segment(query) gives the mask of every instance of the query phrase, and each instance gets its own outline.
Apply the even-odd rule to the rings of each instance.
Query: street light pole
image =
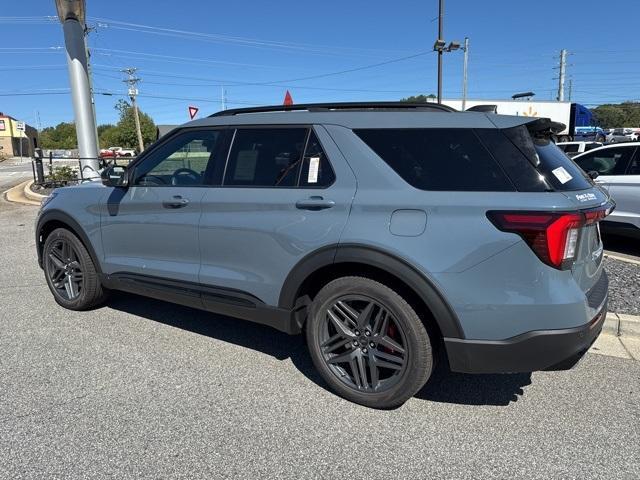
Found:
[[[463,68],[463,80],[462,101],[462,111],[466,110],[467,91],[468,63],[469,38],[465,36],[463,49],[464,53]]]
[[[99,178],[98,145],[96,131],[96,125],[92,103],[85,37],[85,0],[55,0],[59,18],[63,28],[75,121],[78,143],[82,178]]]
[[[437,64],[438,72],[437,99],[438,103],[442,103],[442,60],[443,50],[438,48],[438,66]],[[444,42],[443,35],[443,28],[444,6],[444,0],[439,0],[438,32],[438,42]]]

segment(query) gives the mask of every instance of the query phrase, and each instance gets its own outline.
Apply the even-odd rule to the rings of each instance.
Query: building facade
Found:
[[[33,157],[35,149],[39,147],[38,142],[38,133],[36,129],[30,126],[25,124],[25,131],[20,131],[16,128],[19,121],[14,118],[0,112],[0,157],[11,157],[20,156],[21,151],[20,147],[22,143],[22,155],[26,157]]]

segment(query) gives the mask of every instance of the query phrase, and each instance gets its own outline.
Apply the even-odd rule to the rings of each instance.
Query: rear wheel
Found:
[[[369,278],[357,277],[343,277],[328,283],[317,295],[312,304],[306,327],[307,342],[314,364],[324,379],[338,394],[351,401],[374,408],[392,408],[400,405],[415,394],[427,382],[433,367],[433,355],[430,339],[422,322],[414,310],[398,293],[386,286]]]
[[[68,230],[63,228],[57,228],[46,239],[43,249],[43,265],[47,283],[57,303],[68,309],[75,310],[87,310],[105,301],[109,292],[101,286],[95,266],[86,248],[76,236]]]

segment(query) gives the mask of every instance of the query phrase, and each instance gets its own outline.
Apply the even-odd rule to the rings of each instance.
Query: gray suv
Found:
[[[452,371],[472,373],[524,372],[570,368],[585,352],[601,331],[606,311],[608,285],[598,224],[615,206],[607,195],[549,140],[555,129],[550,120],[456,111],[438,104],[304,104],[300,105],[229,110],[184,125],[159,140],[126,168],[114,166],[104,170],[102,180],[56,190],[44,203],[37,220],[37,255],[55,300],[66,309],[83,310],[99,306],[111,291],[121,290],[264,324],[290,334],[305,333],[312,361],[327,384],[341,396],[369,407],[388,408],[402,404],[428,382],[436,358],[446,359]]]

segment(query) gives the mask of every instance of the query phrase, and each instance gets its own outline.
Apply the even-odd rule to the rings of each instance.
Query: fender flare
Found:
[[[443,337],[465,339],[464,333],[459,321],[452,308],[430,278],[407,261],[395,255],[378,248],[365,245],[353,244],[340,244],[322,248],[309,254],[299,261],[291,271],[284,282],[279,298],[279,307],[294,310],[300,288],[304,281],[321,268],[334,264],[347,263],[359,263],[377,268],[385,271],[402,281],[414,291],[431,311]]]
[[[102,274],[101,266],[98,260],[91,242],[88,236],[84,230],[76,220],[68,214],[60,210],[53,209],[44,211],[37,220],[35,232],[36,240],[36,246],[39,266],[43,268],[42,256],[44,243],[40,241],[41,231],[46,224],[53,221],[65,224],[81,241],[87,250],[93,262],[98,274]]]

